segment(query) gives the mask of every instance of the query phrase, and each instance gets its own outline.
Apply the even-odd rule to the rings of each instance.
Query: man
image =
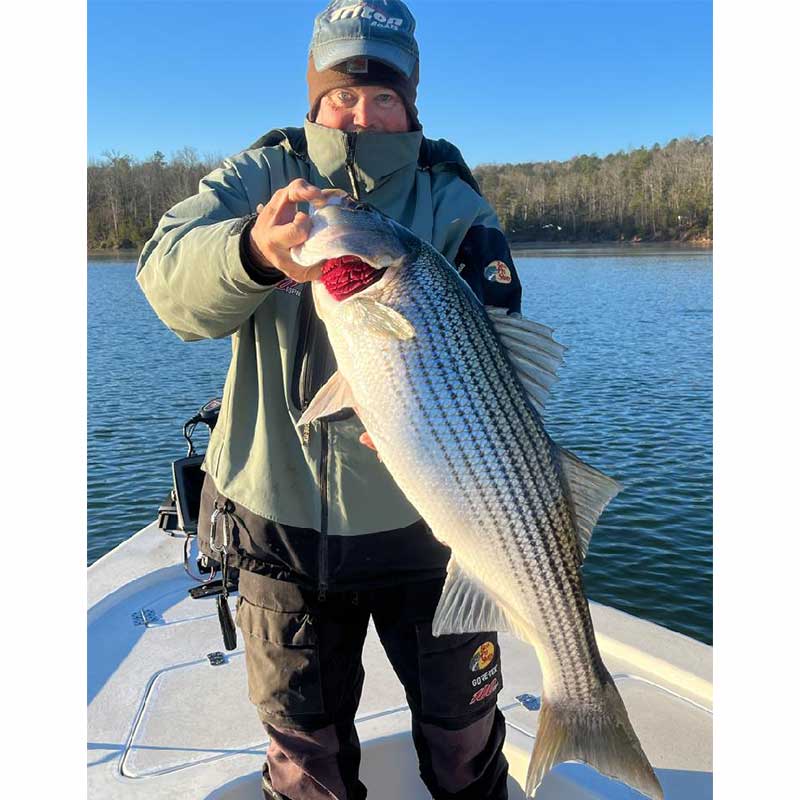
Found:
[[[348,411],[297,430],[297,419],[336,366],[324,328],[314,312],[309,283],[321,268],[302,268],[291,260],[290,249],[307,239],[311,221],[297,204],[323,202],[326,189],[342,189],[382,210],[428,241],[455,264],[470,287],[486,304],[519,310],[521,289],[505,238],[455,146],[423,138],[415,104],[419,70],[414,17],[399,0],[334,0],[316,19],[307,70],[310,111],[302,129],[275,130],[204,178],[199,193],[167,211],[141,257],[136,278],[161,319],[184,340],[232,336],[233,352],[218,423],[209,444],[199,529],[201,549],[210,554],[209,539],[221,516],[230,526],[229,564],[240,569],[237,623],[243,633],[250,695],[271,738],[263,772],[266,798],[361,800],[367,791],[358,778],[360,753],[354,722],[364,676],[360,655],[370,617],[407,695],[421,774],[434,799],[483,800],[506,798],[507,765],[501,750],[506,727],[495,700],[502,681],[496,633],[432,637],[431,626],[450,551],[433,537],[374,453],[357,416]],[[472,680],[487,669],[496,670],[495,692],[476,692]]]

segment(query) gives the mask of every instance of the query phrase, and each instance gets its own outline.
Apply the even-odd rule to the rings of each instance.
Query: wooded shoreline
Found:
[[[494,208],[513,248],[547,245],[633,244],[683,242],[709,246],[713,239],[713,138],[709,136],[698,139],[675,139],[666,144],[606,156],[580,155],[566,161],[479,165],[473,171],[484,195]],[[177,202],[195,193],[200,180],[222,161],[214,156],[201,159],[194,149],[186,147],[169,160],[159,151],[143,162],[117,153],[105,153],[102,161],[89,162],[87,176],[87,243],[90,254],[108,252],[137,253],[151,236],[161,216]]]
[[[512,242],[511,249],[513,257],[525,257],[526,253],[541,251],[567,251],[571,249],[588,250],[599,250],[631,252],[643,252],[661,247],[678,251],[713,251],[713,241],[699,239],[688,241],[666,241],[618,242],[608,241],[604,242],[578,241],[544,242],[540,241]],[[115,259],[137,261],[141,253],[141,248],[132,248],[128,249],[88,249],[87,259],[110,260]]]

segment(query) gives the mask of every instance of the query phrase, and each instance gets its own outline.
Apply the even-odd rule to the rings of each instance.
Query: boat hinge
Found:
[[[160,621],[158,614],[151,609],[141,609],[131,614],[132,621],[134,626],[150,626],[148,625],[159,623]]]

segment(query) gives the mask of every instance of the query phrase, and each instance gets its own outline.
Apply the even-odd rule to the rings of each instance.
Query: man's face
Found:
[[[390,133],[407,132],[409,128],[408,115],[404,104],[399,94],[390,88],[377,86],[357,86],[331,90],[322,97],[315,122],[326,127],[351,132],[368,131]]]

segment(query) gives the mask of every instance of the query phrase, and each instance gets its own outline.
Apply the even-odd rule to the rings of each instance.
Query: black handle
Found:
[[[224,643],[225,649],[229,651],[235,650],[237,645],[237,637],[235,625],[230,610],[226,597],[222,595],[218,595],[216,600],[218,615]]]

